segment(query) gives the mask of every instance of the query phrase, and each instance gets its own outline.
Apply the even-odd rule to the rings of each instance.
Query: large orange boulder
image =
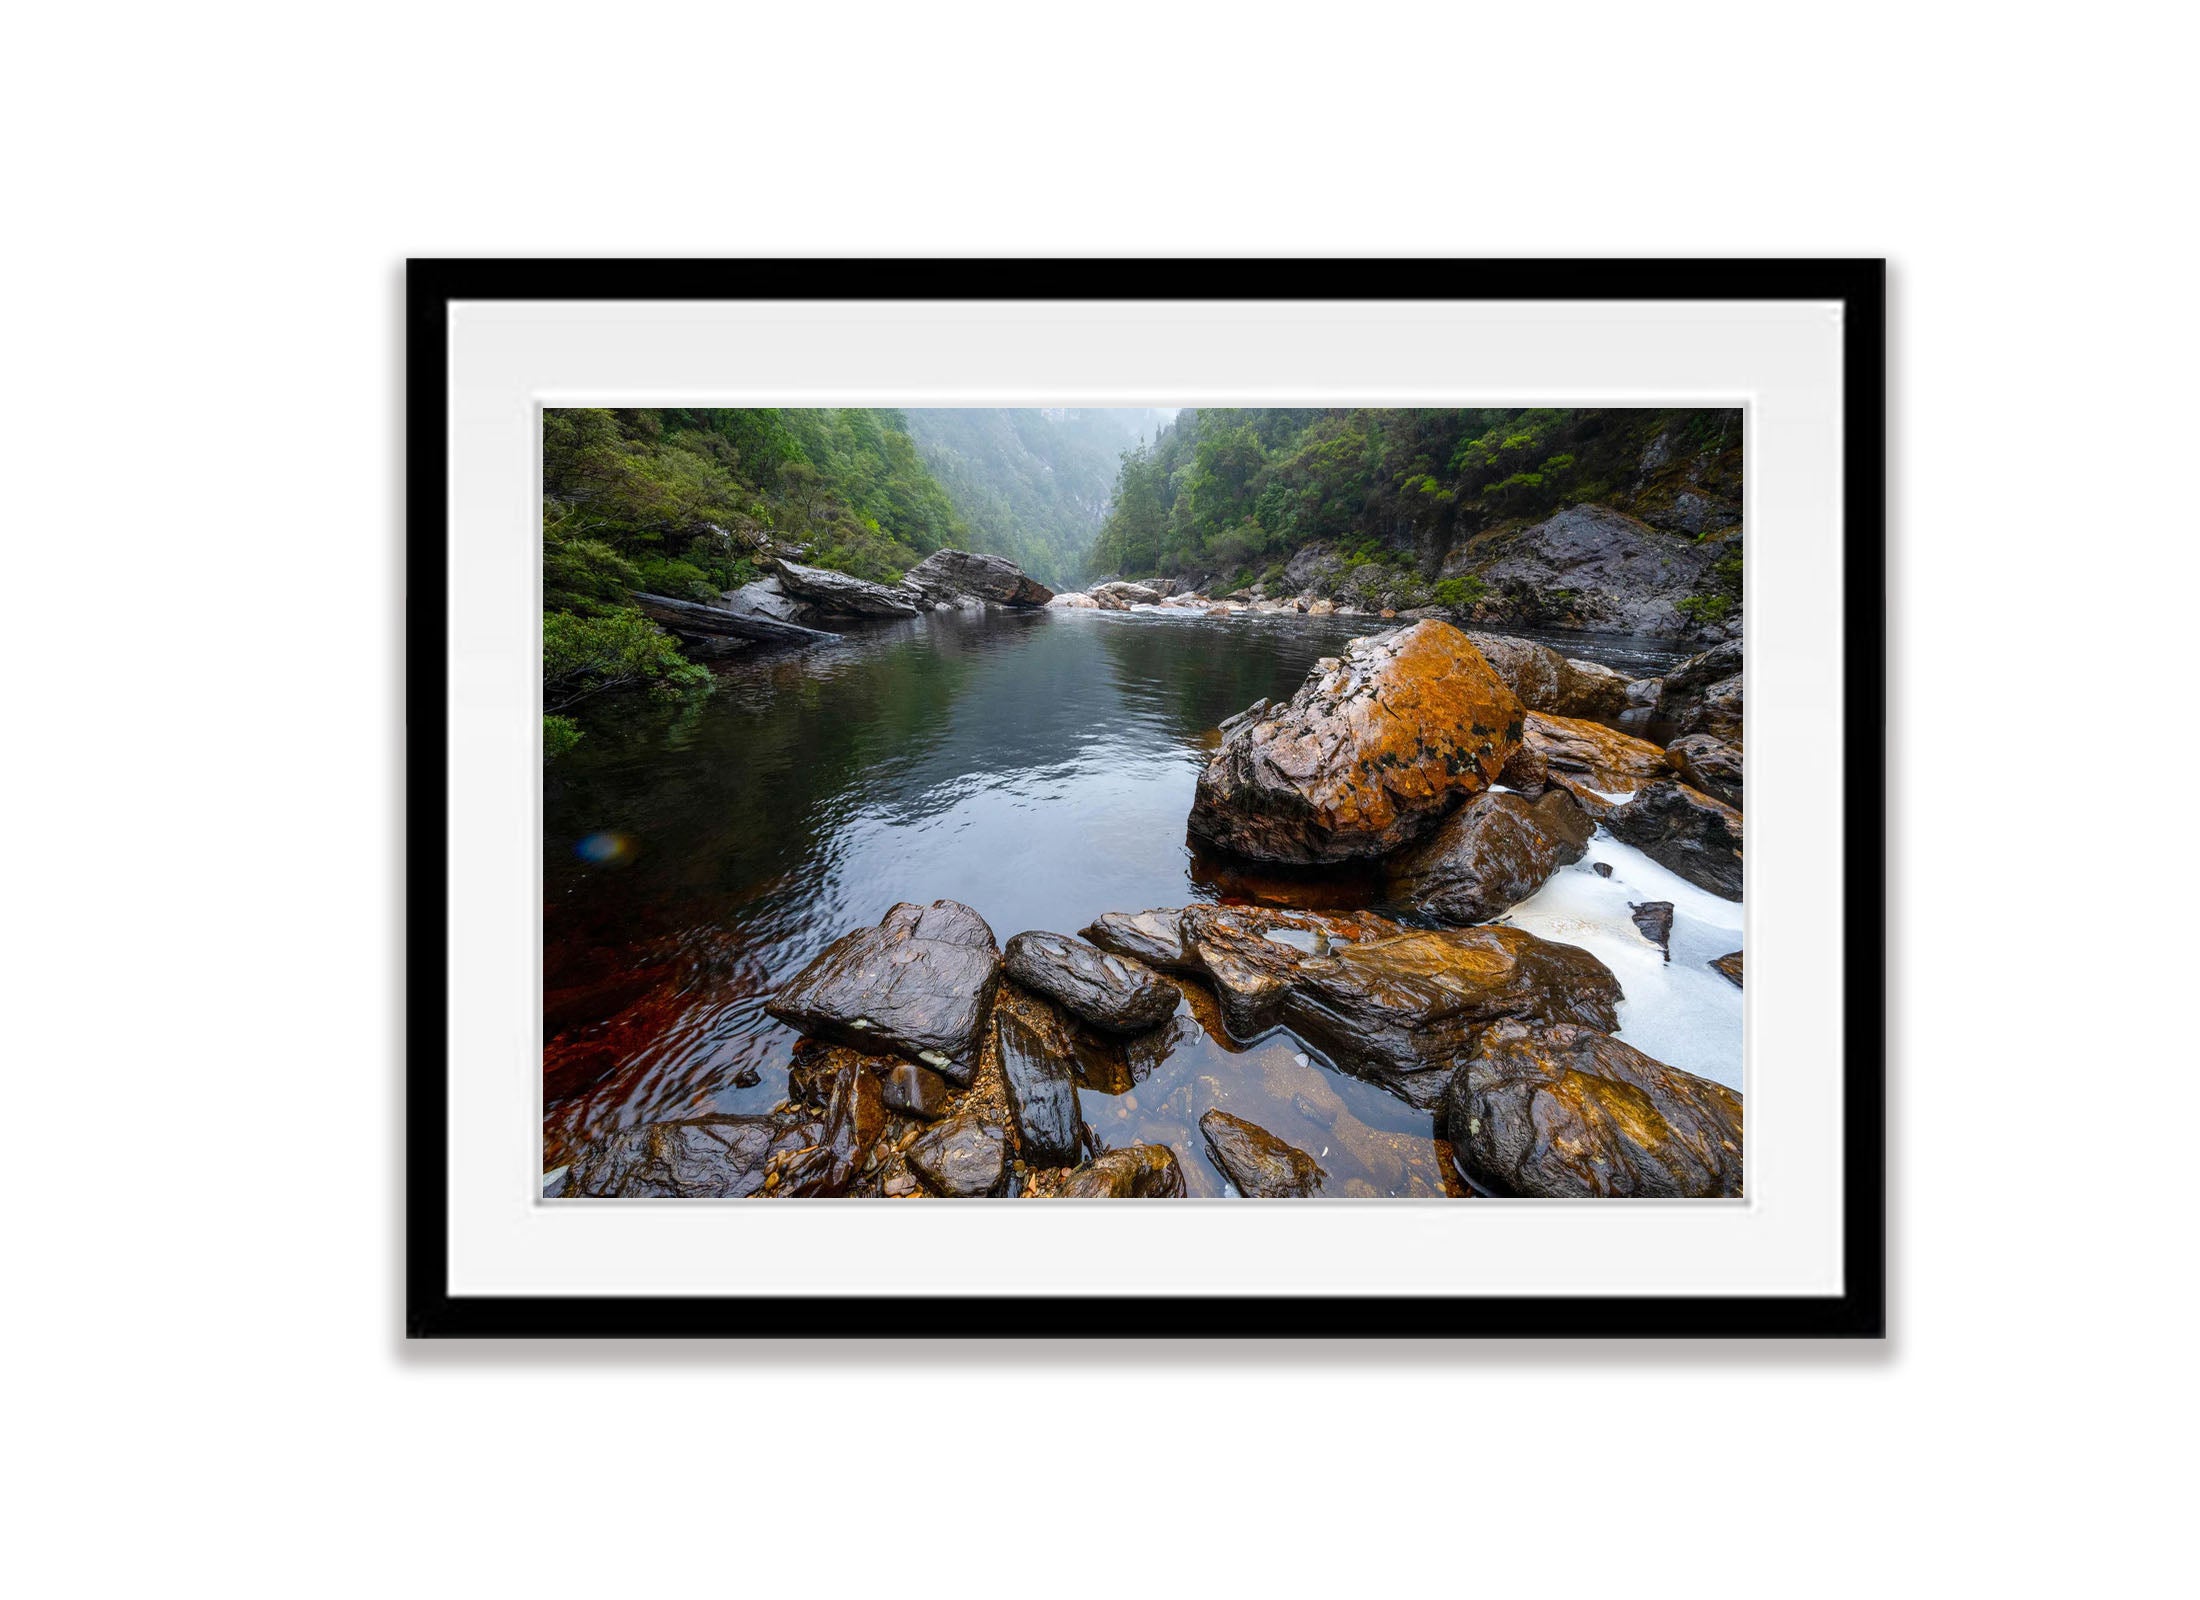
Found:
[[[1342,657],[1324,658],[1287,704],[1258,703],[1223,725],[1223,738],[1198,782],[1190,832],[1235,854],[1271,862],[1324,863],[1380,856],[1428,832],[1455,804],[1492,784],[1522,737],[1522,704],[1462,632],[1439,620],[1352,641]]]

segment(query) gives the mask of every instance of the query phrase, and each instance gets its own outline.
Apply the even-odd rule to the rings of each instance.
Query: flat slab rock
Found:
[[[1188,826],[1194,834],[1225,850],[1258,860],[1304,863],[1335,862],[1383,855],[1427,832],[1453,805],[1494,782],[1522,735],[1523,707],[1462,632],[1443,622],[1427,621],[1351,642],[1341,657],[1324,658],[1286,705],[1257,704],[1223,725],[1223,739],[1200,777]]]
[[[1668,780],[1647,784],[1626,803],[1608,812],[1603,823],[1614,836],[1632,845],[1692,883],[1730,901],[1743,898],[1743,818],[1740,812],[1679,782]]]
[[[1540,888],[1559,867],[1582,859],[1595,825],[1567,792],[1554,788],[1532,804],[1517,794],[1485,792],[1448,817],[1430,837],[1384,861],[1387,896],[1441,922],[1462,925],[1490,920]]]
[[[646,1124],[607,1134],[579,1148],[571,1155],[563,1194],[576,1197],[743,1198],[763,1190],[770,1161],[821,1142],[825,1125],[814,1117],[794,1115],[721,1115]]]
[[[903,592],[830,569],[781,560],[777,568],[780,587],[820,611],[851,616],[914,616],[919,607]]]
[[[1524,718],[1524,744],[1547,768],[1551,780],[1571,779],[1570,789],[1593,817],[1617,802],[1582,793],[1582,787],[1626,797],[1646,782],[1672,777],[1672,762],[1666,751],[1658,745],[1585,720],[1531,712]]]
[[[1310,1155],[1255,1124],[1217,1108],[1205,1112],[1198,1121],[1202,1137],[1214,1161],[1241,1195],[1250,1198],[1302,1198],[1319,1192],[1327,1174]]]
[[[1181,1000],[1177,990],[1140,960],[1101,950],[1068,936],[1046,932],[1024,932],[1007,942],[1003,969],[1012,980],[1049,997],[1094,1027],[1113,1033],[1137,1033],[1158,1025],[1174,1014]]]
[[[766,1012],[791,1026],[871,1053],[904,1055],[965,1083],[982,1043],[984,1020],[999,978],[1000,958],[991,929],[972,908],[942,899],[927,907],[904,902],[889,909],[877,927],[848,934],[832,943],[766,1003]]]
[[[1743,1110],[1741,1098],[1720,1085],[1666,1065],[1595,1029],[1570,1025],[1542,1028],[1507,1022],[1489,1029],[1472,1059],[1458,1071],[1443,1103],[1443,1125],[1463,1172],[1472,1183],[1496,1194],[1548,1198],[1612,1197],[1669,1198],[1740,1196],[1743,1182]]]
[[[1070,1174],[1057,1192],[1057,1198],[1089,1199],[1100,1198],[1183,1198],[1188,1190],[1175,1153],[1163,1145],[1139,1145],[1103,1153]]]

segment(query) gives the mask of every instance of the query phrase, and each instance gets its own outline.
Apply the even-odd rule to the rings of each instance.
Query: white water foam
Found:
[[[1742,947],[1743,907],[1699,888],[1599,828],[1583,860],[1559,871],[1534,895],[1514,906],[1503,921],[1539,936],[1588,950],[1611,969],[1624,991],[1617,1036],[1660,1061],[1743,1091],[1743,992],[1707,963]],[[1670,962],[1632,923],[1629,905],[1663,900],[1674,904]],[[1609,879],[1593,870],[1599,860],[1612,868]]]

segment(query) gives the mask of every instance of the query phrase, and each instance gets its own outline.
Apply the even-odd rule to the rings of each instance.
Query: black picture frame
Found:
[[[1475,1297],[1467,1338],[1876,1338],[1886,1334],[1885,1007],[1885,721],[1886,267],[1883,259],[1403,260],[731,260],[413,259],[406,277],[407,777],[405,1324],[408,1337],[852,1337],[851,1330],[924,1328],[928,1336],[960,1340],[1001,1336],[992,1301],[957,1297],[771,1298],[768,1320],[748,1297],[521,1297],[452,1295],[448,1286],[448,760],[448,308],[457,301],[804,299],[1841,301],[1843,308],[1845,966],[1843,1100],[1843,1292],[1835,1296]],[[1143,1297],[1041,1297],[1020,1302],[1015,1337],[1204,1338],[1430,1336],[1425,1325],[1396,1318],[1394,1301],[1369,1296],[1171,1297],[1165,1321]]]

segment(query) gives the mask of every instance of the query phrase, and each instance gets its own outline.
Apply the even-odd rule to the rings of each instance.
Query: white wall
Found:
[[[808,31],[722,6],[42,7],[10,24],[7,355],[9,993],[11,1562],[31,1594],[216,1580],[241,1592],[567,1593],[1051,1588],[1448,1594],[1564,1586],[1626,1593],[2129,1589],[2166,1549],[2190,1412],[2189,1239],[2169,1236],[2191,1134],[2189,854],[2192,356],[2187,15],[2113,3],[2050,16],[1904,5],[963,8],[829,8]],[[1304,1347],[930,1350],[912,1325],[878,1348],[404,1349],[396,1338],[394,1146],[399,261],[409,253],[1883,253],[1894,257],[1897,917],[1895,1339],[1871,1349]]]

